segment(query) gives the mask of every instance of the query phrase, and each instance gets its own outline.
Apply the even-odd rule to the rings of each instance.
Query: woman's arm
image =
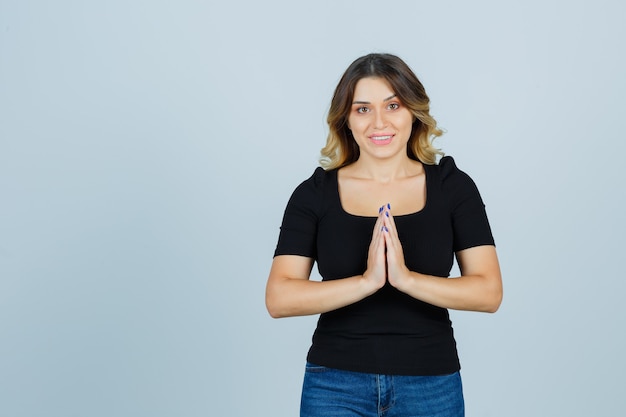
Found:
[[[304,256],[288,255],[279,255],[274,258],[266,287],[266,306],[269,313],[273,318],[318,314],[334,310],[354,303],[374,293],[386,283],[386,265],[384,234],[382,230],[382,216],[379,216],[374,229],[368,253],[367,269],[363,275],[321,282],[309,280],[311,270],[313,266],[313,259]]]
[[[270,315],[274,318],[317,314],[337,309],[358,301],[374,293],[376,289],[364,276],[359,276],[322,282],[309,280],[309,276],[313,263],[311,258],[293,255],[283,255],[274,257],[266,289],[266,306]]]
[[[391,285],[415,298],[439,307],[462,310],[489,312],[495,312],[501,304],[503,293],[501,274],[495,247],[491,245],[478,246],[463,250],[456,253],[457,260],[462,275],[457,278],[444,278],[426,275],[408,270],[405,264],[401,244],[398,237],[393,217],[386,218],[385,225],[389,230],[385,234],[387,248],[388,278]]]
[[[457,257],[461,272],[461,276],[457,278],[445,278],[430,276],[409,271],[408,276],[398,282],[398,289],[416,298],[437,306],[451,309],[489,312],[493,313],[497,311],[502,301],[503,291],[500,270],[494,246],[479,246],[458,252]]]

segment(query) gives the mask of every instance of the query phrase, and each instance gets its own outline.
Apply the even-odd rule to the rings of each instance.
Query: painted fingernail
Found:
[[[384,206],[381,206],[379,209],[379,215],[383,210]]]
[[[388,232],[388,228],[385,226],[383,226],[382,230],[386,232]]]
[[[390,203],[388,203],[387,206],[388,209],[390,209]]]
[[[389,217],[389,212],[386,211],[385,214],[386,217]]]

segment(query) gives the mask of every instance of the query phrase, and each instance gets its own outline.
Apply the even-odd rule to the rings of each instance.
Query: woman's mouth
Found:
[[[393,137],[393,135],[373,135],[369,137],[372,142],[377,145],[385,145],[390,143]]]

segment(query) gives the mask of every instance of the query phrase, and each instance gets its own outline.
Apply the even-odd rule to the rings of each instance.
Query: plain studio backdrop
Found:
[[[624,412],[625,329],[623,261],[626,104],[626,7],[623,1],[306,1],[16,1],[0,0],[0,417],[223,416],[297,416],[304,363],[316,317],[271,320],[264,307],[264,289],[285,205],[293,189],[313,172],[327,133],[325,117],[334,87],[349,63],[368,52],[397,53],[416,71],[431,98],[433,115],[448,133],[435,142],[477,181],[490,216],[504,275],[505,299],[496,315],[452,311],[462,365],[468,416],[622,416]]]

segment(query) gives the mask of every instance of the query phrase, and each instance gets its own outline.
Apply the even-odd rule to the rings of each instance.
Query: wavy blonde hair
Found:
[[[359,149],[348,126],[348,117],[350,113],[356,85],[360,79],[370,77],[381,78],[388,82],[397,97],[411,112],[416,119],[413,123],[411,135],[407,144],[407,155],[412,159],[431,165],[436,163],[437,155],[444,155],[441,151],[433,146],[432,141],[443,134],[442,130],[438,128],[435,120],[430,114],[430,101],[421,82],[404,61],[394,55],[374,53],[358,58],[347,69],[340,80],[335,90],[331,103],[327,119],[329,130],[326,146],[321,149],[320,165],[326,170],[343,167],[356,161],[359,157]]]

